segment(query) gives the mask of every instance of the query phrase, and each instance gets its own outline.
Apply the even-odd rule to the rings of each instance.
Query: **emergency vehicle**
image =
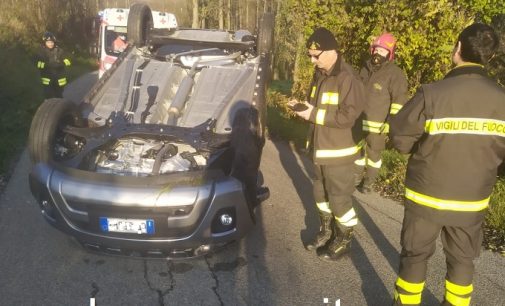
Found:
[[[128,38],[127,35],[127,25],[129,9],[125,8],[108,8],[98,13],[100,23],[98,37],[99,74],[99,78],[109,69],[123,50],[121,49],[114,48],[116,38],[117,39],[121,39],[126,43]],[[177,21],[175,15],[167,12],[152,11],[153,23],[153,27],[157,29],[166,29],[170,30],[178,27]]]

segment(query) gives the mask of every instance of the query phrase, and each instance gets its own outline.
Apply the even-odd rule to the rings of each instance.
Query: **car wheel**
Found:
[[[258,54],[267,53],[272,51],[273,45],[274,30],[275,22],[274,16],[272,12],[263,13],[262,18],[260,24],[258,36],[257,47]]]
[[[146,45],[149,37],[149,32],[153,25],[153,22],[151,10],[147,4],[141,3],[135,3],[130,7],[127,24],[128,42],[130,45],[134,45],[138,47],[142,47]]]
[[[51,160],[59,160],[64,157],[68,157],[71,152],[75,152],[75,148],[71,148],[67,145],[69,142],[69,137],[63,132],[63,128],[67,125],[72,124],[76,124],[78,120],[76,105],[69,101],[58,98],[46,100],[40,105],[36,112],[31,124],[28,140],[29,155],[33,163],[44,162],[48,162]]]
[[[258,111],[252,107],[247,109],[241,109],[236,112],[232,125],[231,144],[234,154],[231,170],[231,175],[239,180],[243,183],[245,196],[252,216],[254,219],[253,211],[254,207],[258,204],[257,195],[258,172],[260,163],[262,148],[262,141],[259,132]]]

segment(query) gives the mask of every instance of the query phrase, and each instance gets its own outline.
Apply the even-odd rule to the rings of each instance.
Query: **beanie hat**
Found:
[[[307,49],[324,51],[329,50],[336,50],[338,46],[337,42],[334,36],[328,29],[322,27],[316,29],[308,39],[306,43]]]

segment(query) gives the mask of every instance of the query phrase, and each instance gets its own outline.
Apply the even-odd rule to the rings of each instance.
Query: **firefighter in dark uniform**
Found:
[[[66,68],[70,66],[71,64],[70,60],[66,57],[65,57],[63,49],[56,45],[56,37],[50,32],[46,32],[43,36],[43,44],[37,56],[37,67],[40,71],[41,81],[44,88],[44,94],[46,99],[51,98],[61,98],[64,88],[67,83],[66,72]]]
[[[354,162],[359,156],[362,135],[361,116],[365,104],[364,88],[356,73],[352,69],[337,52],[337,43],[332,33],[324,28],[317,28],[307,41],[308,55],[315,66],[316,70],[309,90],[308,101],[300,102],[292,99],[289,103],[294,106],[297,115],[313,124],[309,139],[312,150],[316,177],[313,182],[314,197],[320,214],[321,225],[320,230],[314,239],[305,246],[309,250],[316,250],[319,257],[326,260],[336,260],[349,251],[354,227],[358,221],[356,213],[352,205],[352,195],[354,188]],[[305,110],[299,109],[300,104]]]
[[[370,49],[371,59],[366,62],[360,72],[360,76],[363,81],[367,94],[367,103],[364,110],[365,118],[363,121],[363,129],[366,134],[366,144],[361,153],[361,158],[355,162],[357,170],[355,186],[362,184],[360,188],[363,193],[369,193],[378,174],[382,163],[381,158],[381,153],[385,148],[386,136],[389,130],[388,120],[398,112],[408,100],[408,83],[405,74],[393,61],[396,47],[396,40],[392,34],[388,33],[384,33],[372,41]]]
[[[435,251],[437,238],[440,234],[446,258],[447,268],[443,305],[469,305],[473,288],[474,260],[479,254],[483,236],[482,226],[499,166],[505,158],[505,90],[488,77],[484,67],[493,55],[498,45],[498,37],[490,26],[478,23],[465,28],[459,36],[452,57],[455,67],[440,81],[422,86],[415,95],[390,122],[390,136],[394,146],[402,153],[410,153],[406,175],[405,212],[401,234],[401,250],[399,275],[395,285],[395,305],[419,305],[425,281],[428,260]]]

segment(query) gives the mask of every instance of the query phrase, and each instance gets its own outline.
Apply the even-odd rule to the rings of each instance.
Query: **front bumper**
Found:
[[[232,177],[221,175],[203,179],[202,173],[192,174],[180,174],[151,177],[123,177],[106,174],[99,174],[40,163],[35,166],[30,174],[30,189],[40,206],[42,214],[48,222],[60,230],[74,237],[90,250],[120,255],[173,258],[198,256],[210,251],[215,247],[240,239],[250,230],[254,223],[249,207],[245,199],[241,182]],[[100,217],[113,218],[154,220],[155,231],[151,234],[105,232],[100,226]],[[233,217],[231,224],[223,225],[219,218],[225,214]]]

